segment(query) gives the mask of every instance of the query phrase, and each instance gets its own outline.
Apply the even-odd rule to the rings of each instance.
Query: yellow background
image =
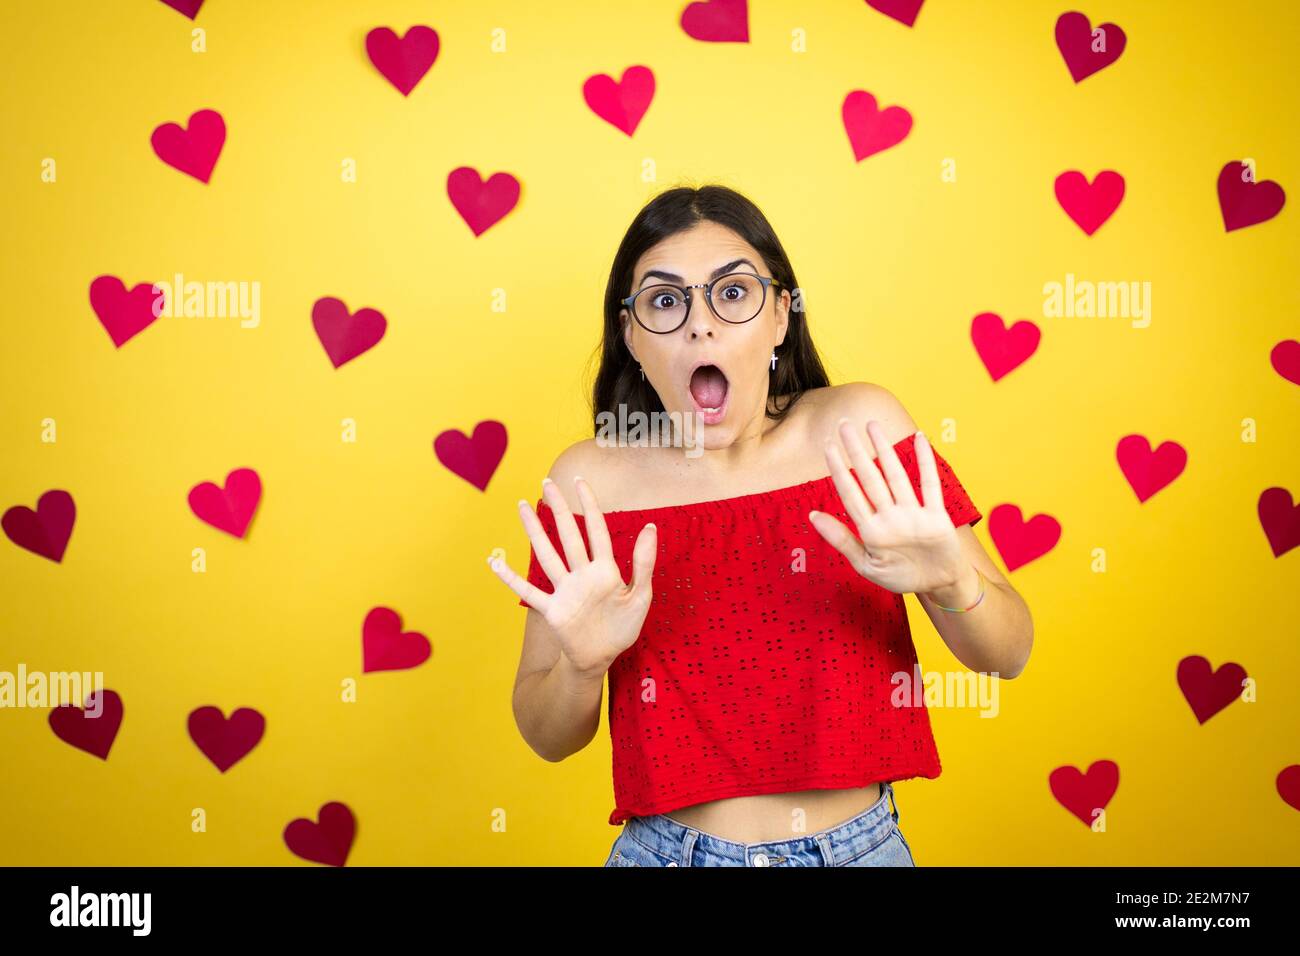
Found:
[[[349,804],[360,823],[349,864],[600,864],[614,839],[608,734],[562,764],[545,763],[519,738],[509,706],[525,612],[484,563],[497,546],[522,573],[529,551],[513,503],[535,498],[554,455],[589,432],[586,403],[604,286],[616,244],[641,203],[666,186],[720,181],[750,195],[771,219],[793,260],[816,340],[835,383],[863,379],[891,388],[929,435],[954,418],[959,440],[939,447],[986,516],[1000,502],[1056,516],[1065,529],[1056,550],[1011,575],[1035,615],[1036,649],[1022,677],[1003,684],[999,719],[968,710],[931,711],[944,774],[898,785],[901,824],[920,864],[1293,864],[1300,860],[1300,818],[1274,791],[1277,771],[1300,760],[1295,591],[1298,551],[1273,559],[1254,513],[1260,491],[1277,484],[1300,494],[1295,388],[1269,368],[1268,350],[1297,331],[1297,14],[1292,3],[1088,2],[1079,10],[1125,29],[1129,46],[1116,64],[1075,85],[1052,39],[1064,3],[929,0],[911,30],[854,1],[751,3],[749,44],[700,44],[677,26],[683,3],[208,2],[194,23],[158,3],[6,4],[0,46],[10,70],[0,177],[5,199],[0,505],[28,504],[52,487],[71,491],[79,514],[62,566],[0,541],[0,670],[101,670],[125,703],[125,721],[106,763],[56,740],[41,709],[0,711],[0,862],[11,864],[290,864],[282,828],[333,799]],[[261,282],[261,327],[243,330],[233,319],[163,319],[116,351],[87,303],[93,277],[168,282],[176,271],[198,280]],[[1042,286],[1070,272],[1082,280],[1152,282],[1153,321],[1042,318]],[[223,776],[188,741],[185,715],[201,705],[258,707],[269,720],[263,744]],[[228,139],[207,187],[161,163],[150,149],[150,131],[206,107],[223,113]],[[187,509],[187,489],[242,465],[258,469],[266,491],[247,541],[202,525]],[[374,350],[335,372],[311,330],[311,303],[326,294],[385,312],[390,330]],[[1275,220],[1225,235],[1214,189],[1220,167],[1248,155],[1292,196]],[[1198,726],[1175,683],[1176,662],[1189,653],[1244,664],[1260,692]],[[414,671],[360,674],[360,623],[373,605],[391,606],[434,643],[433,658]],[[518,208],[476,240],[446,198],[446,175],[460,165],[513,173],[524,185]],[[440,57],[405,99],[365,59],[366,31],[423,23],[439,31]],[[582,103],[583,79],[639,63],[654,69],[658,93],[632,140],[597,118]],[[511,444],[485,494],[439,466],[432,438],[487,418],[506,423]],[[855,88],[911,110],[916,124],[903,144],[855,164],[840,117],[842,99]],[[1093,834],[1050,797],[1047,773],[1100,758],[1121,766],[1105,834]],[[1184,444],[1190,463],[1177,481],[1141,506],[1115,465],[1115,442],[1130,431]],[[1090,239],[1064,216],[1051,187],[1061,171],[1111,169],[1128,182],[1120,210]],[[995,386],[973,352],[968,326],[982,310],[1043,327],[1039,353]],[[918,654],[926,670],[960,667],[909,596]],[[340,703],[340,681],[358,678],[360,701]],[[192,548],[208,549],[208,573],[190,572]],[[1091,549],[1106,548],[1109,572],[1090,573]],[[206,808],[208,832],[190,832],[193,808]],[[356,444],[339,440],[344,417],[358,421]],[[57,444],[39,441],[45,417],[57,420]],[[207,31],[207,53],[190,52],[193,27]],[[1242,419],[1258,422],[1259,442],[1241,442]],[[40,182],[44,158],[57,160],[57,184]],[[358,183],[339,176],[347,157],[358,161]],[[940,180],[943,159],[956,160],[957,182]]]

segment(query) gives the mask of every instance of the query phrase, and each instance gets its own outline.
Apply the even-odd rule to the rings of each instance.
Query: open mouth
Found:
[[[724,372],[715,364],[701,364],[692,370],[689,385],[689,391],[695,404],[695,409],[703,418],[704,424],[717,424],[725,415],[729,394],[728,380]]]

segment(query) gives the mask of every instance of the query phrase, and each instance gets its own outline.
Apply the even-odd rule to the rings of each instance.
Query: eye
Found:
[[[675,307],[677,303],[677,298],[674,294],[667,292],[660,292],[651,297],[653,307],[659,309],[670,309]]]
[[[728,283],[721,291],[722,298],[732,301],[736,301],[743,297],[746,291],[743,286],[738,283]]]

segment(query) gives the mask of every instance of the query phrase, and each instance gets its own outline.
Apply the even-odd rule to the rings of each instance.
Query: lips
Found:
[[[721,368],[714,364],[701,362],[692,369],[688,384],[688,388],[697,412],[702,416],[705,424],[715,424],[723,418],[727,408],[729,393],[729,385],[727,377]]]

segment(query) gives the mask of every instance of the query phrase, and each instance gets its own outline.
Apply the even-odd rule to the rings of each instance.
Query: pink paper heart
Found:
[[[1126,45],[1126,36],[1122,29],[1112,23],[1101,24],[1095,29],[1101,33],[1094,38],[1094,30],[1085,14],[1078,12],[1067,12],[1058,18],[1055,28],[1055,40],[1072,77],[1076,83],[1110,65],[1120,57]],[[1095,51],[1094,46],[1105,46]]]
[[[431,655],[431,645],[426,636],[418,632],[402,632],[400,615],[388,607],[375,607],[367,615],[363,624],[363,672],[410,669],[424,663]]]
[[[1049,776],[1049,786],[1054,797],[1067,810],[1091,828],[1094,810],[1104,810],[1117,791],[1119,779],[1119,769],[1117,764],[1109,760],[1099,760],[1090,765],[1087,772],[1083,773],[1073,766],[1064,766],[1054,769]]]
[[[1280,487],[1272,487],[1261,493],[1257,506],[1257,515],[1275,558],[1300,545],[1300,505],[1293,503],[1293,496],[1287,489]]]
[[[1206,657],[1192,655],[1184,658],[1178,664],[1176,677],[1178,685],[1199,723],[1203,724],[1210,718],[1240,698],[1243,690],[1242,683],[1246,678],[1246,671],[1241,665],[1229,662],[1222,665],[1215,671]]]
[[[194,486],[189,492],[188,499],[192,511],[201,520],[238,538],[243,538],[259,504],[262,488],[258,473],[249,467],[232,470],[226,477],[224,487],[218,487],[214,482],[203,482]]]
[[[1300,342],[1293,340],[1285,340],[1276,344],[1270,353],[1270,361],[1275,371],[1285,379],[1295,384],[1300,384]]]
[[[72,746],[106,760],[122,722],[124,710],[121,698],[115,691],[105,689],[92,692],[86,697],[84,709],[74,704],[63,704],[50,711],[49,718],[50,726],[57,737]]]
[[[598,116],[631,137],[651,104],[655,90],[655,80],[653,72],[645,66],[635,65],[624,69],[620,82],[605,74],[596,74],[584,81],[583,90],[584,99],[590,109]]]
[[[89,292],[92,309],[114,343],[118,348],[156,320],[165,306],[165,295],[160,291],[154,292],[154,283],[139,283],[128,292],[122,280],[113,275],[101,275],[92,281]]]
[[[1040,342],[1042,332],[1037,325],[1027,320],[1018,321],[1008,329],[1001,317],[994,313],[982,313],[974,317],[971,328],[971,340],[982,362],[995,382],[1019,366],[1034,354]]]
[[[1119,206],[1125,193],[1125,181],[1121,175],[1111,170],[1102,170],[1090,184],[1082,172],[1072,170],[1061,173],[1055,181],[1055,192],[1058,202],[1070,218],[1089,236],[1093,235],[1100,226],[1106,222]]]
[[[408,96],[436,61],[440,47],[439,36],[435,30],[427,26],[418,25],[410,27],[401,39],[388,27],[373,28],[366,36],[367,53],[373,65],[404,96]]]
[[[283,835],[284,842],[292,853],[309,861],[340,867],[344,865],[351,849],[357,828],[355,817],[352,812],[344,803],[330,801],[318,810],[318,822],[303,818],[295,819],[286,826]]]
[[[878,111],[876,98],[868,91],[854,90],[847,95],[842,105],[842,120],[857,162],[865,158],[900,143],[909,133],[913,122],[911,114],[905,108],[893,106]]]
[[[226,129],[222,115],[215,110],[205,109],[191,114],[186,129],[175,123],[163,123],[152,132],[151,143],[155,152],[163,162],[207,184],[225,143]]]
[[[924,0],[867,0],[868,6],[904,24],[909,27],[913,26]]]
[[[386,329],[386,320],[383,314],[373,308],[362,308],[354,314],[349,312],[345,304],[337,298],[324,297],[317,300],[313,307],[312,322],[317,335],[332,364],[336,369],[375,346],[384,336]]]
[[[196,709],[190,713],[187,723],[189,735],[200,751],[223,773],[254,749],[263,737],[265,726],[265,719],[261,713],[251,708],[238,708],[227,719],[217,706],[205,706]]]
[[[1290,765],[1278,773],[1275,783],[1278,794],[1289,806],[1300,811],[1300,765]]]
[[[680,19],[681,28],[689,36],[697,40],[709,42],[748,42],[749,38],[746,0],[707,0],[707,2],[692,2],[684,9]]]
[[[1144,502],[1169,484],[1183,472],[1187,462],[1187,452],[1178,442],[1165,441],[1153,451],[1147,438],[1139,434],[1132,434],[1121,438],[1116,449],[1116,457],[1121,470],[1140,502]]]
[[[1023,520],[1022,512],[1018,505],[1003,504],[995,507],[989,515],[989,533],[1009,572],[1014,570],[1050,552],[1058,543],[1061,533],[1061,525],[1055,518],[1047,514],[1037,514],[1027,522]]]
[[[473,167],[464,166],[453,170],[448,176],[447,191],[452,204],[477,237],[515,208],[520,194],[520,183],[513,175],[503,172],[494,173],[485,183]]]
[[[435,453],[440,462],[449,470],[481,490],[485,490],[505,452],[507,444],[507,434],[505,426],[499,421],[488,420],[477,423],[472,438],[455,429],[443,431],[434,440]]]
[[[9,508],[0,519],[0,524],[8,538],[20,547],[58,563],[62,559],[74,525],[76,512],[74,501],[68,492],[56,489],[45,492],[38,500],[36,510],[20,505]]]
[[[1234,161],[1228,163],[1221,169],[1217,184],[1217,191],[1226,233],[1273,219],[1285,205],[1285,192],[1277,182],[1270,180],[1256,182],[1251,179],[1250,165]]]
[[[166,5],[183,14],[192,20],[196,17],[205,0],[160,0]]]

